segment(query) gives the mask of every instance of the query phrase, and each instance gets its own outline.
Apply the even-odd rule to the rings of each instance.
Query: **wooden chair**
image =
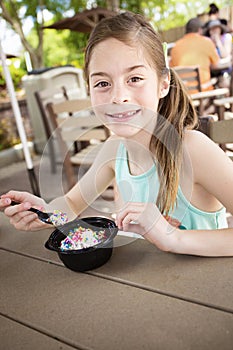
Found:
[[[229,97],[219,99],[215,99],[213,102],[213,103],[215,106],[216,111],[218,115],[218,119],[221,120],[225,119],[224,118],[224,113],[230,111],[232,114],[233,112],[233,96],[229,96]]]
[[[201,92],[202,90],[199,72],[199,68],[197,66],[193,67],[191,66],[187,67],[181,66],[175,66],[177,67],[173,67],[173,68],[179,76],[190,94],[198,92]]]
[[[230,153],[230,157],[233,161],[233,119],[226,120],[214,121],[211,117],[208,124],[208,135],[214,142],[218,143],[221,148],[225,151],[229,151]],[[232,144],[232,148],[231,149],[230,144]]]
[[[225,112],[229,112],[233,113],[233,68],[231,74],[230,79],[229,96],[225,98],[215,99],[213,102],[215,106],[218,117],[219,120],[223,120]]]
[[[57,138],[61,156],[64,163],[64,171],[68,185],[68,189],[72,188],[77,181],[74,169],[74,166],[83,166],[87,167],[91,166],[104,141],[108,138],[109,133],[98,119],[92,112],[90,108],[91,103],[89,98],[84,99],[74,100],[68,100],[59,104],[49,103],[47,107],[48,112],[52,126]],[[75,140],[88,142],[87,143],[86,147],[80,149],[76,154],[72,155],[69,149],[69,144],[73,144]],[[62,115],[72,113],[72,117],[58,117]]]
[[[198,115],[202,116],[205,115],[205,111],[212,103],[213,105],[213,100],[225,96],[229,94],[229,88],[214,88],[214,84],[217,80],[211,80],[205,84],[201,84],[200,78],[199,67],[197,66],[190,66],[186,67],[182,66],[172,67],[181,79],[184,85],[187,89],[193,101],[194,105],[197,109]],[[213,86],[213,90],[202,91],[205,89],[211,86]]]
[[[47,112],[46,105],[51,102],[56,103],[62,102],[68,100],[68,97],[67,92],[65,87],[62,86],[54,89],[46,89],[38,91],[34,93],[42,119],[45,132],[48,148],[49,160],[50,158],[51,173],[56,173],[56,164],[57,164],[55,148],[54,147],[55,141],[53,133],[53,129],[51,125],[50,119]]]

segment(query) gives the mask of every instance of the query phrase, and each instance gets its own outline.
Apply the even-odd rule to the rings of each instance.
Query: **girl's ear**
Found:
[[[170,74],[168,74],[163,80],[161,83],[160,88],[159,98],[163,98],[164,97],[168,94],[170,87]]]

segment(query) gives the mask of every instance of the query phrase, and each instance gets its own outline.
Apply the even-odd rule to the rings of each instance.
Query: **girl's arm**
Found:
[[[41,222],[37,217],[37,215],[28,211],[31,206],[33,206],[41,210],[52,211],[56,209],[66,213],[68,215],[69,221],[73,219],[89,206],[108,186],[112,181],[114,177],[113,163],[112,159],[115,159],[115,155],[111,152],[115,152],[115,146],[116,142],[111,142],[109,139],[103,146],[96,158],[92,166],[80,180],[64,197],[60,197],[53,200],[47,205],[44,200],[26,192],[11,191],[1,196],[0,201],[0,210],[4,210],[5,214],[10,218],[10,222],[19,230],[33,231],[43,229],[50,226]],[[16,201],[22,203],[14,206],[10,206],[11,201]]]
[[[180,230],[170,225],[163,217],[154,203],[130,203],[117,215],[117,223],[120,229],[131,231],[141,234],[149,241],[157,246],[162,250],[176,253],[206,256],[233,256],[233,228],[220,229],[214,230]],[[193,170],[193,182],[200,185],[226,207],[228,212],[233,213],[233,163],[219,147],[203,134],[198,132],[188,132],[185,142],[189,153]]]
[[[186,254],[202,256],[233,256],[233,228],[214,230],[180,230],[169,224],[169,222],[163,217],[154,203],[129,203],[122,212],[118,213],[117,220],[117,224],[120,229],[125,231],[134,232],[139,234],[163,251],[181,254]]]
[[[207,137],[203,134],[198,132],[190,132],[187,136],[187,145],[191,160],[193,170],[194,182],[200,185],[209,193],[217,199],[226,209],[229,213],[233,214],[233,163],[221,149]],[[177,240],[177,252],[183,253],[212,256],[233,256],[233,231],[232,227],[227,229],[210,230],[178,231],[176,236]]]

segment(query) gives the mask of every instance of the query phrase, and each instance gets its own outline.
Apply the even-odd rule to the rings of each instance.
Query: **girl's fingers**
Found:
[[[6,208],[4,212],[6,216],[11,217],[19,213],[21,213],[27,211],[31,207],[31,203],[27,202],[26,203],[22,203],[17,205],[9,206]]]
[[[24,212],[10,218],[10,222],[16,229],[25,231],[26,230],[34,231],[45,227],[47,225],[40,220],[39,221],[37,214],[30,212]]]
[[[30,193],[26,192],[14,191],[12,190],[5,194],[2,194],[1,197],[1,201],[7,204],[8,206],[12,200],[13,201],[20,203],[26,203],[26,202],[30,203],[30,206],[36,206],[34,205],[41,206],[45,204],[44,200]]]
[[[37,214],[30,211],[29,210],[32,206],[36,208],[42,208],[45,204],[44,200],[29,193],[25,192],[13,191],[9,191],[8,193],[1,195],[0,200],[0,210],[4,210],[5,215],[9,217],[11,223],[17,230],[35,231],[48,226],[40,220],[39,221]],[[11,205],[12,200],[20,204]]]
[[[8,199],[13,200],[17,202],[21,202],[25,201],[25,198],[27,198],[29,194],[26,192],[14,191],[12,190],[6,193],[7,194],[2,194],[1,197],[3,199]]]
[[[16,224],[20,222],[20,221],[28,223],[29,222],[34,220],[38,218],[37,214],[35,213],[30,212],[26,211],[22,212],[16,214],[10,218],[11,222]]]
[[[145,204],[141,203],[135,203],[135,205],[133,204],[128,205],[124,210],[117,215],[116,223],[119,228],[125,231],[129,231],[131,229],[136,226],[138,232],[139,226],[143,221],[143,215],[145,208]]]
[[[123,219],[122,222],[122,226],[124,230],[127,230],[129,226],[130,223],[136,223],[138,221],[138,217],[139,213],[131,213],[127,214]]]
[[[127,204],[122,210],[121,209],[117,215],[117,219],[120,223],[124,217],[130,213],[135,213],[142,212],[145,205],[144,203],[127,203]]]
[[[126,231],[130,231],[132,229],[136,228],[137,234],[139,230],[139,233],[143,235],[147,233],[151,230],[156,226],[160,230],[167,228],[167,221],[164,219],[156,205],[153,203],[128,203],[122,211],[118,213],[116,222],[118,227]]]
[[[37,214],[29,211],[27,210],[31,207],[30,203],[23,203],[21,204],[7,207],[5,210],[5,214],[9,217],[10,221],[10,222],[16,229],[21,230],[33,230],[39,227],[42,227],[43,223],[39,220]]]

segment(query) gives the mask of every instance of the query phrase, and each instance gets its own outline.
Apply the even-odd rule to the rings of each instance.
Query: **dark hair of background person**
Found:
[[[218,14],[219,13],[219,9],[216,4],[212,3],[209,5],[209,12],[208,13],[209,15],[214,14]]]
[[[216,16],[217,19],[219,15],[219,11],[220,12],[218,7],[215,3],[211,3],[210,5],[209,3],[209,9],[208,14],[209,16],[213,15],[217,15]],[[219,19],[223,25],[228,25],[228,23],[226,19],[224,18],[219,18]]]
[[[195,33],[199,32],[199,29],[202,28],[203,24],[199,18],[197,17],[195,18],[193,18],[189,20],[186,24],[185,29],[186,34],[191,33]]]

